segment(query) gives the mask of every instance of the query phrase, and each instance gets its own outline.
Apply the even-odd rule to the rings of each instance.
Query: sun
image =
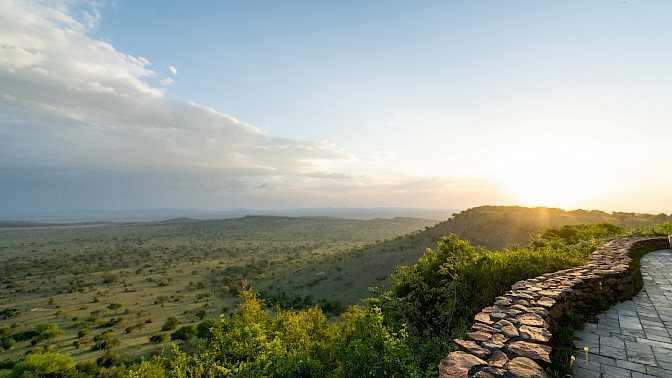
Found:
[[[593,199],[606,191],[608,187],[605,177],[604,157],[590,149],[582,149],[575,145],[538,144],[502,154],[494,163],[494,177],[505,190],[512,194],[521,205],[556,207],[567,209],[585,206]]]
[[[586,188],[583,184],[583,180],[566,175],[550,174],[536,170],[531,172],[519,172],[515,175],[509,176],[503,184],[515,196],[520,203],[527,206],[542,206],[566,208],[573,208],[578,206],[593,195],[591,188]]]

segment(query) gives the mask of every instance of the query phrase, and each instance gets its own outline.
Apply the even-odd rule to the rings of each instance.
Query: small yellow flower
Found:
[[[588,364],[588,355],[589,349],[586,345],[583,349],[584,349],[585,355],[585,361],[587,367]]]
[[[587,346],[583,348],[584,352],[588,353],[589,352],[589,348]]]
[[[572,366],[576,358],[573,354],[570,359],[570,366]]]

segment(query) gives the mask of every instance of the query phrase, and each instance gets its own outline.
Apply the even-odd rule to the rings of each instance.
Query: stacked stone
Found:
[[[668,238],[627,238],[613,241],[597,249],[593,254],[590,262],[583,266],[551,273],[515,283],[503,296],[497,297],[493,306],[485,308],[475,316],[472,331],[468,335],[468,340],[454,340],[461,350],[450,354],[439,364],[439,376],[443,378],[472,377],[548,377],[544,369],[550,364],[551,324],[560,320],[567,309],[590,306],[597,297],[623,293],[634,285],[632,266],[634,250],[651,251],[667,247]]]

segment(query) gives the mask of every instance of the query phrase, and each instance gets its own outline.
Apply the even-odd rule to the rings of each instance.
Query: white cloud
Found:
[[[7,211],[71,208],[194,207],[200,208],[336,206],[403,206],[454,207],[455,200],[444,202],[450,198],[463,199],[490,188],[478,183],[459,193],[466,183],[431,178],[407,178],[424,174],[403,164],[404,154],[379,153],[367,159],[355,159],[326,141],[271,138],[262,130],[204,105],[166,98],[164,89],[147,84],[159,76],[151,67],[149,59],[124,53],[105,41],[90,37],[102,18],[96,9],[78,10],[72,7],[83,4],[69,0],[48,2],[21,0],[6,0],[0,15],[0,196]],[[372,175],[369,170],[372,164],[377,169],[394,163],[385,175]],[[173,82],[172,76],[159,81],[164,87]],[[178,69],[168,66],[174,76]]]
[[[154,170],[172,168],[174,175],[198,171],[202,176],[249,177],[271,174],[275,175],[341,177],[338,173],[325,168],[319,161],[348,158],[327,142],[270,138],[259,129],[218,111],[198,104],[165,99],[164,90],[147,84],[146,80],[156,76],[148,59],[124,54],[109,43],[90,37],[90,31],[101,21],[98,10],[74,11],[69,1],[50,3],[9,0],[0,16],[0,112],[8,116],[0,119],[0,166],[106,169],[122,170],[126,167]],[[165,87],[174,81],[171,77],[160,81]],[[170,73],[177,74],[177,68],[169,66]]]
[[[87,29],[93,29],[97,27],[100,23],[102,19],[101,14],[95,3],[92,3],[92,10],[85,10],[81,12],[82,16],[82,20]]]

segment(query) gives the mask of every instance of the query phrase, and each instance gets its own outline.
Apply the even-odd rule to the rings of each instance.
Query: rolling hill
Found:
[[[316,263],[308,263],[303,268],[279,272],[253,284],[270,297],[298,305],[314,303],[339,304],[341,309],[344,305],[357,303],[361,299],[371,295],[370,287],[389,287],[391,274],[401,265],[413,265],[423,254],[427,248],[434,248],[441,237],[453,233],[475,245],[482,246],[492,250],[498,250],[512,244],[525,245],[531,237],[546,228],[572,224],[609,222],[629,229],[672,221],[672,217],[665,214],[612,213],[582,210],[565,211],[561,209],[544,207],[530,208],[514,206],[483,206],[465,210],[434,226],[426,226],[424,230],[380,242],[368,247],[351,250],[336,256],[331,256]]]

